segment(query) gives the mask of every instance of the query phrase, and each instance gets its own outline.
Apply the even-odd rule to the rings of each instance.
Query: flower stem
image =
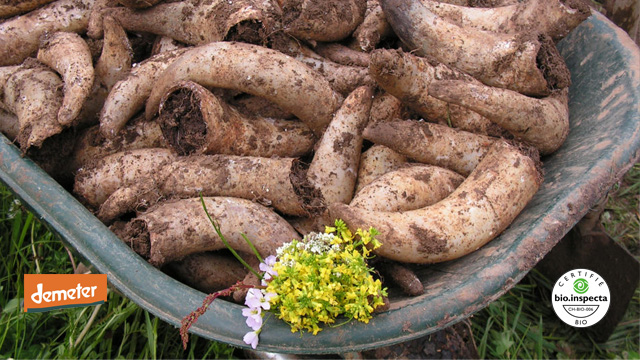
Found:
[[[232,254],[236,259],[261,280],[264,278],[246,262],[239,255],[230,245],[221,232],[220,226],[210,215],[206,207],[202,194],[200,194],[200,199],[206,215],[209,220],[213,226],[217,234],[226,247]],[[242,236],[248,241],[253,251],[257,254],[257,251],[253,245],[246,237],[243,233]],[[258,254],[258,258],[262,261],[259,256]]]

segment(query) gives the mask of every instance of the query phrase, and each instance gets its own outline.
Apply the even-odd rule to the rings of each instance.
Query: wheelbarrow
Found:
[[[416,297],[393,296],[389,310],[378,314],[367,324],[354,321],[339,327],[327,328],[315,336],[292,334],[288,325],[279,321],[267,321],[261,333],[258,351],[304,354],[333,354],[365,350],[403,342],[427,335],[465,319],[501,296],[528,273],[640,157],[640,51],[627,34],[601,15],[594,14],[559,43],[559,49],[572,73],[572,85],[570,89],[570,133],[564,145],[554,154],[544,159],[545,180],[539,192],[507,230],[491,242],[474,253],[454,261],[423,267],[417,272],[425,288],[424,294]],[[107,274],[110,284],[141,307],[177,327],[182,318],[201,305],[205,295],[171,278],[149,264],[131,250],[56,182],[30,160],[22,157],[20,151],[2,136],[0,146],[0,178],[33,212],[95,268],[96,272]],[[247,347],[242,339],[247,330],[240,305],[217,299],[190,330],[197,335],[243,348]]]

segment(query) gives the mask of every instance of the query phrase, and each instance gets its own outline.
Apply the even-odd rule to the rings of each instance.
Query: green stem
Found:
[[[209,220],[213,226],[217,234],[226,247],[232,254],[236,259],[261,280],[264,278],[247,263],[243,260],[240,256],[230,245],[225,238],[221,232],[219,224],[211,217],[206,207],[202,194],[200,194],[200,199],[206,215]],[[255,248],[251,245],[254,250]]]

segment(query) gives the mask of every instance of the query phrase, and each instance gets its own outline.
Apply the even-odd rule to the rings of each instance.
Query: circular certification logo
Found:
[[[552,294],[552,303],[555,312],[560,319],[569,325],[576,327],[587,327],[595,324],[601,320],[607,312],[610,304],[610,292],[605,280],[596,273],[586,269],[575,269],[563,274],[556,282]]]

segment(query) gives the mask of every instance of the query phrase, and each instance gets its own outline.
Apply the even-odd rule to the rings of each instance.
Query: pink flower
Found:
[[[269,300],[277,294],[272,293],[268,293],[266,297],[263,293],[262,290],[254,288],[249,289],[245,299],[245,304],[250,308],[256,308],[260,307],[265,310],[270,310],[270,305]]]
[[[247,344],[251,345],[252,349],[256,349],[259,339],[258,335],[259,331],[253,331],[246,333],[244,337],[243,336],[243,341]]]
[[[265,279],[268,274],[269,278],[267,280],[273,276],[277,276],[277,272],[274,270],[272,268],[276,261],[276,257],[272,255],[271,255],[264,259],[264,262],[259,264],[259,269],[264,272],[265,272]]]
[[[242,309],[242,315],[247,317],[246,322],[247,326],[254,330],[258,330],[262,327],[263,321],[260,307],[256,308],[248,308]]]

